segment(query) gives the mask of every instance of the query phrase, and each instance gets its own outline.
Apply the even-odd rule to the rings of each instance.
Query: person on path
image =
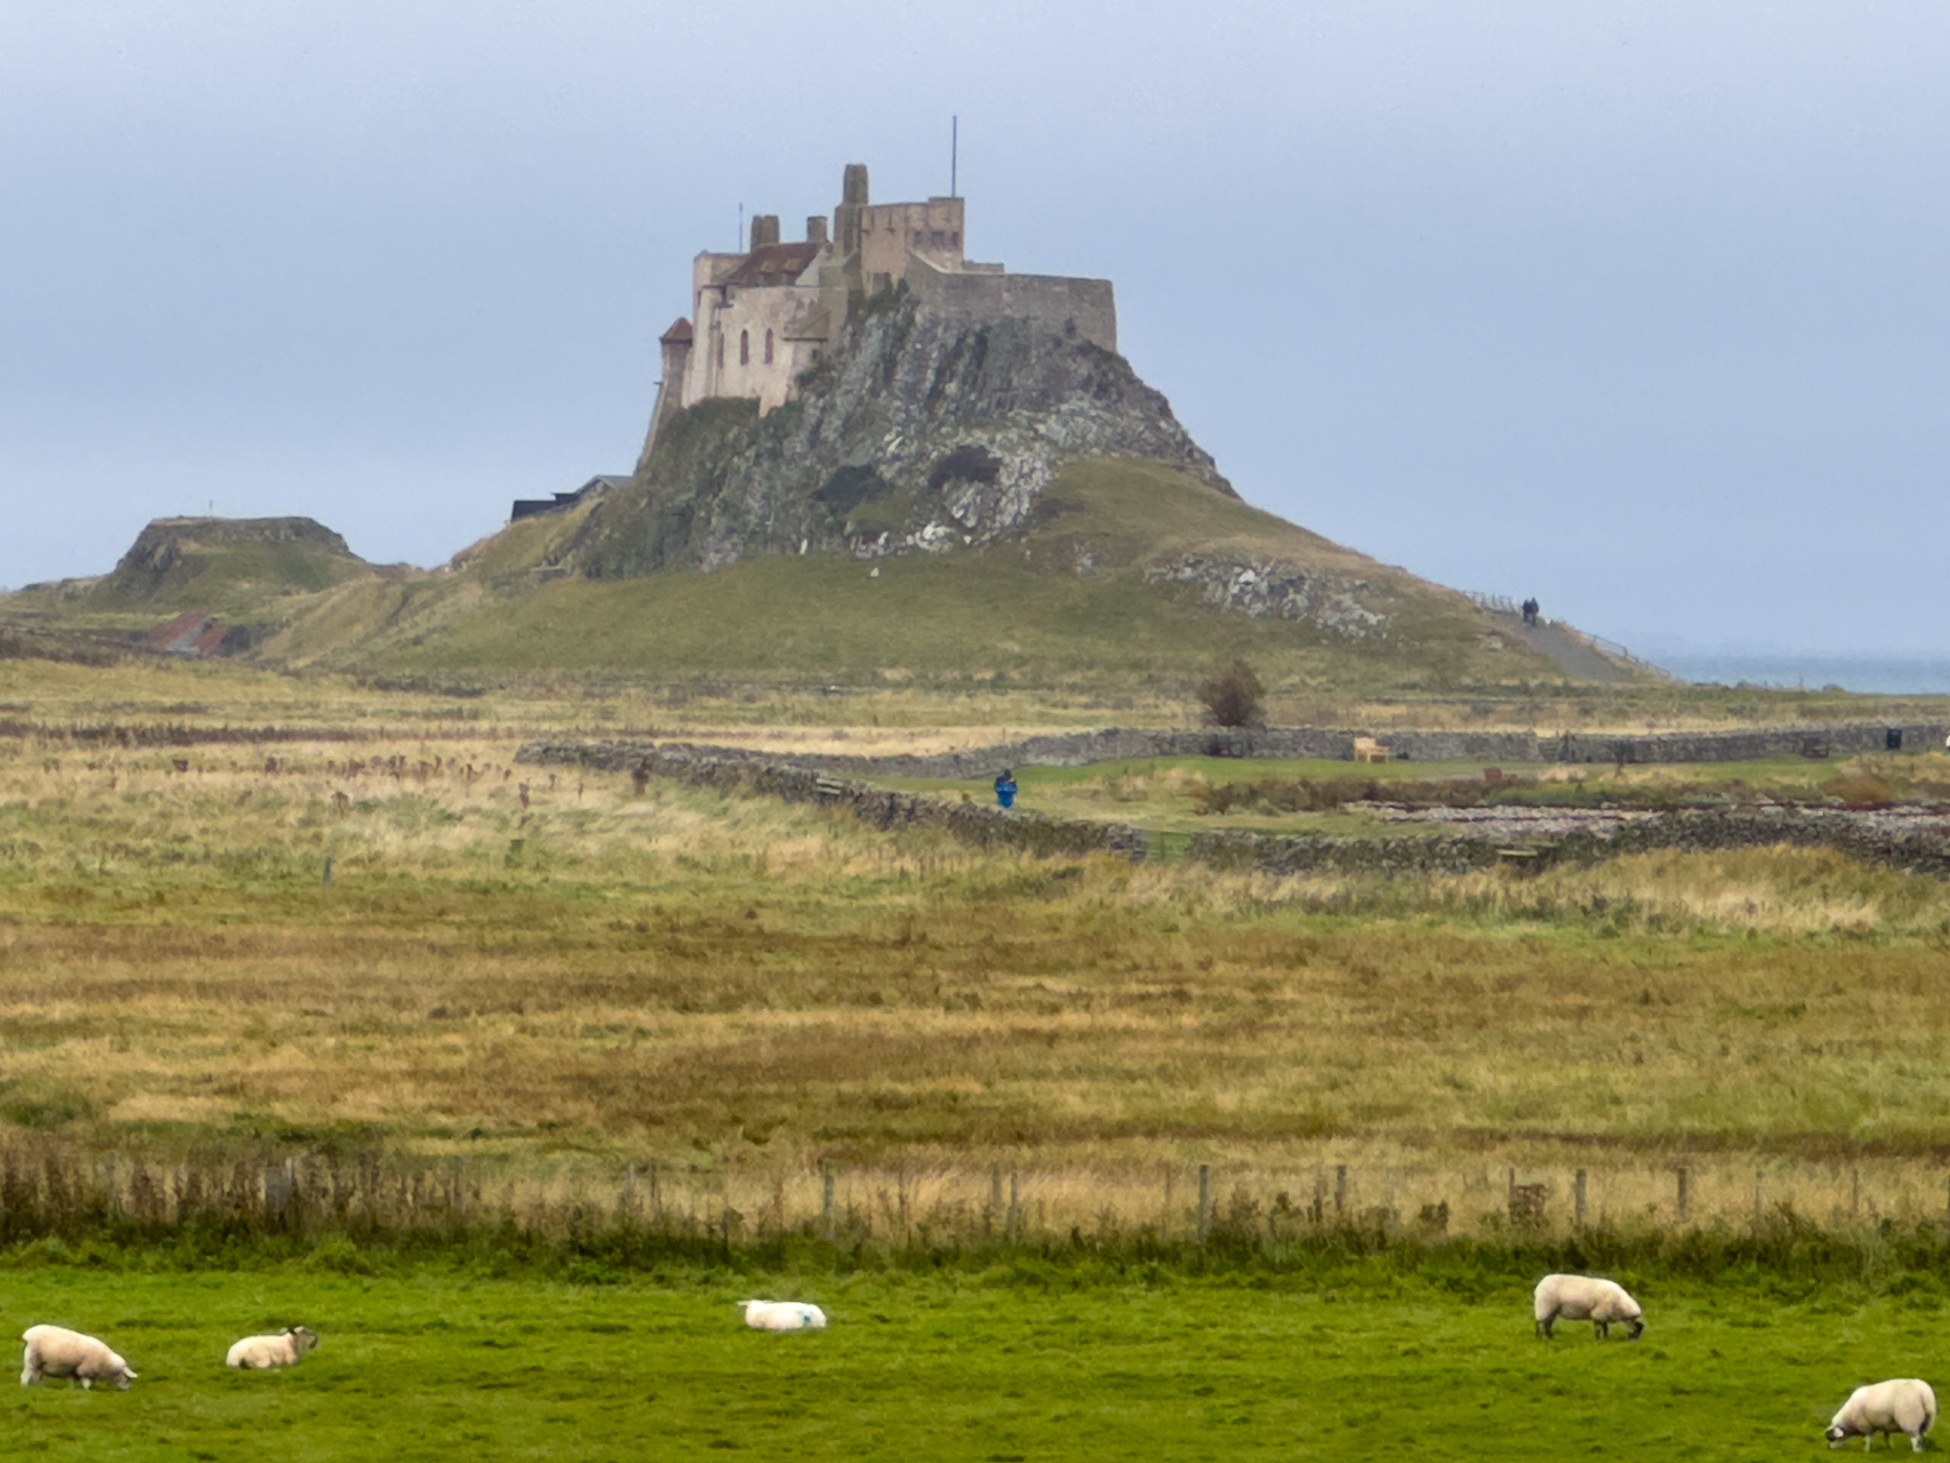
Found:
[[[1007,810],[1012,808],[1018,792],[1018,786],[1013,777],[1012,770],[1005,768],[995,780],[994,789],[1000,809]]]

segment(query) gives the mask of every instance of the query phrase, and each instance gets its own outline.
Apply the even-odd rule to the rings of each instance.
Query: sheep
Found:
[[[1538,1335],[1547,1340],[1554,1339],[1554,1324],[1559,1317],[1570,1320],[1592,1320],[1596,1339],[1607,1338],[1611,1322],[1625,1322],[1630,1326],[1630,1340],[1638,1340],[1644,1329],[1642,1309],[1624,1289],[1611,1280],[1553,1273],[1540,1281],[1534,1293],[1534,1314]]]
[[[96,1382],[111,1383],[119,1390],[126,1390],[137,1376],[123,1358],[98,1339],[61,1327],[43,1324],[30,1327],[23,1333],[24,1351],[21,1385],[26,1387],[41,1377],[69,1377],[87,1390]]]
[[[1865,1437],[1865,1451],[1873,1447],[1874,1435],[1901,1432],[1909,1437],[1913,1452],[1923,1452],[1923,1439],[1931,1430],[1937,1418],[1937,1404],[1932,1388],[1925,1382],[1914,1378],[1889,1380],[1857,1388],[1834,1416],[1824,1435],[1833,1450],[1853,1436]]]
[[[229,1348],[225,1361],[227,1367],[241,1369],[269,1369],[296,1365],[305,1353],[319,1345],[319,1338],[307,1328],[301,1325],[287,1329],[276,1335],[262,1335],[243,1338]]]
[[[825,1329],[828,1323],[826,1315],[819,1306],[807,1303],[746,1300],[738,1303],[744,1308],[745,1325],[755,1330],[776,1331],[790,1331],[806,1329]]]

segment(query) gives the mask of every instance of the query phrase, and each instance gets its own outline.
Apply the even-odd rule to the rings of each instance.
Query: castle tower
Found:
[[[833,218],[836,250],[842,259],[858,253],[861,243],[861,217],[869,201],[868,171],[865,164],[846,164],[843,174],[842,201],[835,210]]]
[[[694,330],[689,318],[679,317],[661,337],[662,375],[637,470],[641,472],[648,461],[650,450],[661,424],[682,409],[684,382],[694,341]]]

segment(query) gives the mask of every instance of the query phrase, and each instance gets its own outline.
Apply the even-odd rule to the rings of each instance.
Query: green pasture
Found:
[[[0,1273],[0,1316],[11,1333],[42,1320],[100,1333],[141,1375],[126,1395],[46,1383],[8,1396],[1,1431],[8,1456],[102,1460],[283,1459],[695,1459],[715,1455],[905,1460],[1322,1459],[1607,1456],[1776,1460],[1825,1457],[1820,1428],[1855,1384],[1892,1375],[1932,1375],[1938,1353],[1936,1295],[1867,1301],[1825,1292],[1783,1303],[1746,1288],[1639,1289],[1650,1323],[1642,1343],[1596,1342],[1588,1326],[1564,1324],[1555,1344],[1533,1338],[1526,1284],[1444,1285],[1439,1278],[1355,1274],[1342,1283],[1205,1283],[1162,1276],[1052,1285],[1005,1271],[969,1276],[876,1274],[764,1280],[705,1274],[592,1286],[423,1274],[392,1278],[284,1273],[127,1274],[54,1268]],[[321,1349],[287,1373],[227,1373],[221,1357],[236,1336],[301,1320],[321,1334]],[[777,1336],[745,1331],[732,1303],[748,1294],[816,1299],[833,1317],[830,1331]]]

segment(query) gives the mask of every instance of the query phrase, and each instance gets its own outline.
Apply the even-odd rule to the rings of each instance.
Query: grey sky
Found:
[[[960,113],[970,254],[1028,271],[1104,275],[1117,282],[1122,346],[1250,501],[1437,581],[1517,595],[1632,646],[1727,645],[1891,654],[1950,650],[1934,612],[1950,459],[1950,248],[1950,7],[1932,3],[1253,3],[747,4],[68,1],[0,10],[0,585],[106,570],[150,517],[187,512],[314,515],[370,558],[432,564],[498,527],[513,496],[545,494],[633,464],[654,389],[656,335],[685,308],[690,255],[733,245],[739,205],[798,221],[833,206],[844,162],[865,161],[882,200],[947,191],[948,115]]]

